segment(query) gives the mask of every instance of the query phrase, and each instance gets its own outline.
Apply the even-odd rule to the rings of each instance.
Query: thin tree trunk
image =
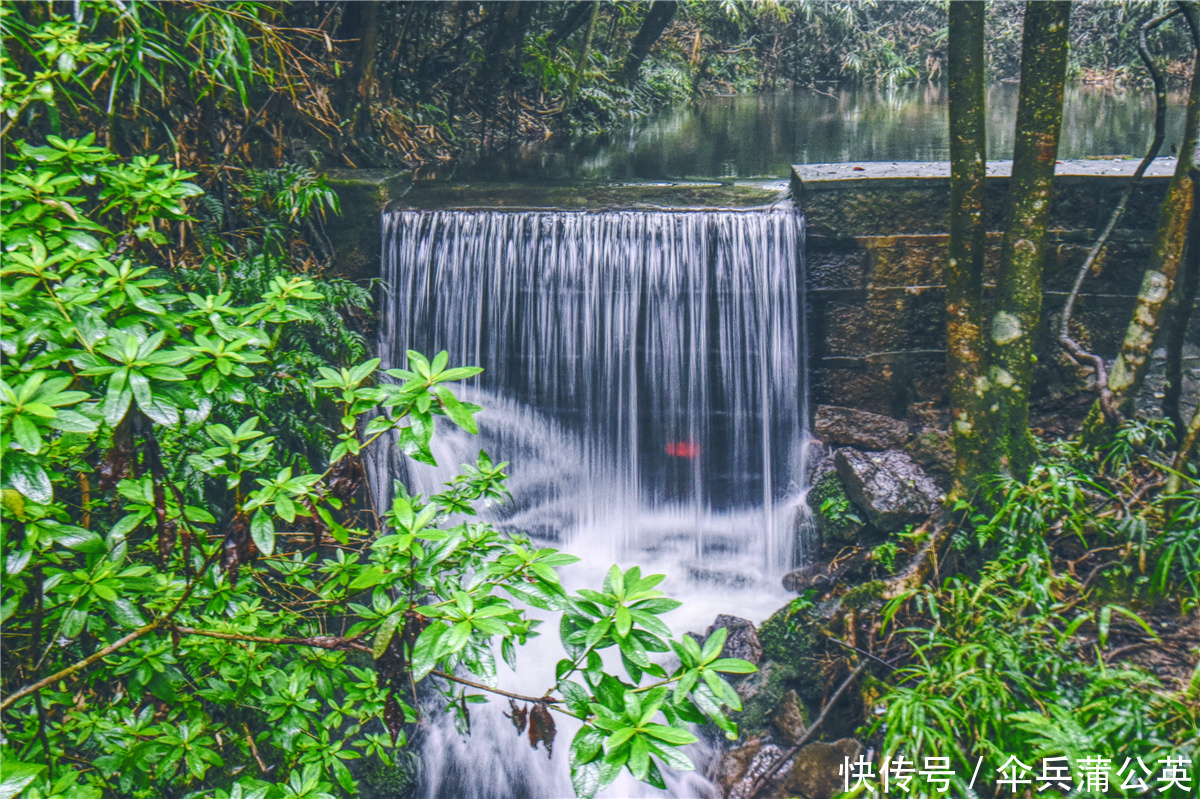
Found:
[[[357,40],[344,87],[346,107],[356,122],[363,109],[371,100],[375,93],[375,73],[374,64],[378,46],[379,14],[380,4],[372,2],[350,2],[347,6],[339,27],[339,35],[344,38]]]
[[[1168,479],[1166,490],[1168,494],[1178,493],[1182,482],[1181,476],[1186,468],[1192,451],[1200,439],[1200,405],[1198,405],[1187,427],[1182,432],[1180,447],[1172,463],[1173,472]]]
[[[642,64],[652,48],[670,23],[678,9],[678,2],[674,0],[654,0],[631,46],[620,75],[621,82],[628,85],[636,81]]]
[[[562,113],[566,113],[572,105],[581,80],[582,75],[587,65],[589,53],[593,40],[600,4],[595,2],[592,7],[585,35],[578,54],[569,86],[562,105]]]
[[[954,496],[965,496],[973,490],[977,477],[987,470],[991,460],[985,452],[990,438],[986,429],[985,405],[987,398],[982,388],[985,371],[985,351],[981,332],[983,275],[986,240],[986,132],[984,34],[985,6],[981,3],[956,0],[949,5],[949,41],[948,60],[951,180],[950,253],[946,279],[947,327],[947,361],[954,447],[956,456]]]
[[[992,365],[988,375],[995,412],[995,438],[1001,468],[1023,480],[1034,460],[1035,452],[1029,426],[1029,398],[1033,382],[1034,338],[1040,319],[1042,299],[1042,275],[1053,178],[1061,127],[1068,45],[1070,2],[1028,2],[1025,9],[1020,86],[1007,226],[1002,247],[996,311],[991,326]]]
[[[554,48],[563,43],[592,16],[593,7],[598,5],[599,0],[579,0],[573,4],[566,15],[546,40],[547,48]]]
[[[1153,342],[1183,261],[1189,223],[1194,203],[1195,151],[1200,130],[1200,50],[1197,51],[1189,94],[1184,133],[1179,149],[1177,167],[1161,206],[1155,244],[1120,351],[1110,371],[1109,382],[1115,408],[1127,415],[1131,411],[1148,369]],[[1113,427],[1096,404],[1085,422],[1083,439],[1086,446],[1097,447],[1112,438]],[[1200,6],[1192,1],[1181,5],[1195,41],[1200,31]]]
[[[1193,209],[1189,223],[1188,240],[1175,295],[1175,301],[1168,329],[1164,391],[1162,406],[1163,417],[1171,421],[1177,442],[1183,440],[1187,424],[1180,407],[1183,384],[1183,350],[1200,287],[1200,212],[1197,208],[1200,191],[1200,185],[1196,185],[1196,175],[1193,171]]]

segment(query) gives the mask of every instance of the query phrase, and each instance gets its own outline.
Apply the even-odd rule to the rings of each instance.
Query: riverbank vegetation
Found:
[[[842,83],[886,87],[945,80],[948,39],[942,2],[662,1],[656,3],[556,2],[232,3],[224,13],[204,1],[131,5],[122,13],[105,13],[105,3],[78,3],[79,40],[98,49],[78,74],[60,85],[62,99],[51,112],[21,120],[45,132],[62,124],[94,130],[108,148],[122,155],[155,153],[199,174],[201,185],[229,180],[234,169],[250,167],[418,167],[477,157],[511,145],[614,131],[671,106],[705,95],[790,90],[835,92]],[[1139,26],[1160,12],[1161,2],[1082,3],[1071,19],[1070,78],[1113,86],[1144,84],[1136,49]],[[989,80],[1017,80],[1023,3],[991,4],[986,42]],[[1169,77],[1187,82],[1185,35],[1170,26],[1148,43]],[[55,6],[31,3],[14,5],[5,22],[7,37],[29,37]],[[9,48],[9,59],[29,70],[36,53],[20,46]]]

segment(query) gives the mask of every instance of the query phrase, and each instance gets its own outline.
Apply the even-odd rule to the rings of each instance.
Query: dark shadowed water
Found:
[[[889,91],[859,88],[835,88],[833,97],[806,90],[768,94],[708,98],[668,112],[632,130],[602,138],[573,142],[550,142],[456,169],[452,177],[459,180],[597,180],[602,181],[785,177],[791,164],[857,161],[948,161],[947,96],[943,87],[923,85]],[[1153,102],[1149,90],[1119,91],[1090,87],[1068,88],[1059,158],[1143,154],[1151,136]],[[1016,85],[998,84],[988,91],[989,158],[1011,158],[1018,90]],[[1172,97],[1168,110],[1168,133],[1163,154],[1167,154],[1182,133],[1182,97]]]

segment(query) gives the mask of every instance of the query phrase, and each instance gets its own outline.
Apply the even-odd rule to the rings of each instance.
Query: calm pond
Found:
[[[889,91],[861,88],[835,88],[831,97],[807,90],[758,95],[711,97],[672,110],[621,134],[572,142],[548,142],[458,168],[439,176],[463,180],[539,181],[544,180],[637,181],[728,178],[783,178],[791,164],[857,161],[948,161],[947,96],[943,87],[923,85]],[[1060,159],[1115,155],[1142,156],[1151,136],[1153,101],[1149,90],[1124,91],[1080,86],[1068,87]],[[989,158],[1011,158],[1018,93],[1016,84],[997,84],[988,91]],[[1168,133],[1162,154],[1171,154],[1182,133],[1182,96],[1172,96],[1168,110]]]

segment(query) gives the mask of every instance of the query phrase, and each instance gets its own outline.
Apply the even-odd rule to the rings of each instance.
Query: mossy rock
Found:
[[[771,727],[774,713],[800,673],[799,665],[771,662],[764,662],[756,673],[749,675],[738,683],[737,689],[743,700],[743,711],[732,716],[739,726],[739,732],[743,740],[760,736]]]
[[[794,610],[790,604],[775,613],[758,628],[758,637],[763,649],[763,660],[783,664],[795,664],[812,657],[814,652],[814,639],[811,629],[816,620],[814,608],[810,607]]]
[[[862,608],[877,602],[882,598],[886,585],[883,581],[875,580],[851,588],[842,596],[842,602],[846,607],[854,609]]]
[[[864,529],[856,507],[850,498],[839,475],[834,471],[830,471],[820,478],[810,490],[807,498],[809,506],[812,510],[814,522],[823,543],[835,545],[854,543]]]
[[[796,609],[790,604],[778,611],[760,626],[758,632],[759,640],[763,648],[763,664],[774,663],[794,669],[795,677],[787,687],[794,688],[802,699],[810,703],[820,700],[823,690],[820,680],[806,680],[801,676],[814,673],[809,667],[823,650],[815,633],[820,617],[817,607],[812,605]]]

